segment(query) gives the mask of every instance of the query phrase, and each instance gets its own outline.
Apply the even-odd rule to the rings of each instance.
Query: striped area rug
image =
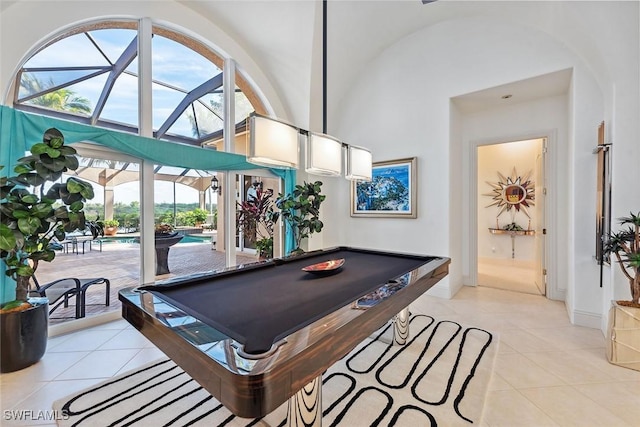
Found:
[[[411,336],[407,344],[401,347],[389,345],[392,326],[388,324],[328,370],[323,376],[323,426],[467,426],[480,424],[484,402],[497,350],[497,338],[488,331],[422,315],[411,316]],[[105,381],[98,385],[55,402],[53,409],[69,414],[69,419],[58,421],[60,427],[74,426],[284,426],[286,418],[287,403],[262,419],[253,420],[235,417],[170,360],[164,359]]]

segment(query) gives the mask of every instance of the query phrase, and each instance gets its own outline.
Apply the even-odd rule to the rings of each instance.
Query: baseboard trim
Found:
[[[122,319],[120,311],[114,311],[74,320],[60,324],[49,326],[48,335],[49,338],[74,332],[84,329],[110,322]]]
[[[587,327],[600,330],[602,327],[602,315],[597,313],[590,312],[579,310],[573,310],[573,325]]]
[[[555,289],[555,290],[551,289],[547,289],[547,298],[552,300],[559,301],[566,301],[566,290]]]
[[[450,299],[464,286],[461,284],[453,285],[450,283],[444,283],[440,282],[431,288],[426,294],[431,296],[446,299]]]

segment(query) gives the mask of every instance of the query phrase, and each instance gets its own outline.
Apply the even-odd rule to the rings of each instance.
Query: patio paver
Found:
[[[77,253],[57,252],[56,257],[51,263],[41,262],[35,275],[42,284],[65,277],[89,278],[94,277],[105,277],[111,281],[110,306],[106,308],[104,286],[97,285],[89,288],[86,300],[86,316],[121,310],[118,292],[122,288],[139,285],[140,265],[139,243],[109,243],[102,245],[102,252],[98,251],[99,245],[92,245],[93,250]],[[213,271],[225,268],[225,253],[213,250],[210,243],[191,243],[175,245],[169,250],[169,267],[172,273],[156,277],[156,281],[178,276],[188,275],[200,272]],[[75,307],[71,304],[68,308],[60,307],[52,313],[50,320],[51,325],[74,320]],[[237,264],[257,262],[257,255],[236,253]]]

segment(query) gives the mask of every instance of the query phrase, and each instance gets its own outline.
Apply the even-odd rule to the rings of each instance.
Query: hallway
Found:
[[[517,292],[539,295],[542,293],[535,284],[536,275],[535,264],[533,261],[507,259],[480,258],[478,261],[478,286],[483,286]]]

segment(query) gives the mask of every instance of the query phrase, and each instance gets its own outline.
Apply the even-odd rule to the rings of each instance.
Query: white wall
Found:
[[[352,143],[368,146],[374,154],[374,161],[418,156],[419,196],[418,218],[414,220],[348,218],[348,205],[341,200],[333,205],[329,216],[339,219],[324,238],[329,241],[346,241],[352,244],[449,256],[453,253],[449,235],[468,220],[470,209],[452,209],[451,193],[463,191],[454,182],[454,176],[464,176],[465,156],[469,155],[469,140],[498,138],[503,141],[535,131],[557,129],[559,148],[556,162],[562,162],[560,185],[565,204],[556,214],[558,228],[571,223],[575,229],[594,231],[591,212],[595,209],[594,197],[584,190],[592,175],[589,167],[580,168],[579,184],[571,168],[570,146],[578,146],[580,153],[590,152],[597,125],[597,118],[603,115],[603,98],[593,78],[579,57],[548,35],[516,24],[484,18],[447,21],[412,34],[389,48],[367,67],[346,98],[334,134]],[[464,94],[572,67],[578,78],[573,84],[580,100],[578,110],[571,113],[574,123],[569,123],[565,99],[541,100],[538,105],[530,106],[532,115],[525,110],[503,119],[488,132],[465,127],[465,138],[457,138],[450,128],[451,116],[448,99]],[[571,310],[599,313],[600,296],[595,276],[580,283],[580,294]],[[469,269],[454,257],[449,278],[440,294],[454,293]],[[576,251],[585,259],[590,258],[591,243],[578,247],[572,240],[564,238],[565,249],[556,253],[561,255]],[[557,261],[565,271],[559,271],[558,278],[571,290],[575,284],[565,282],[571,269],[567,258]],[[569,125],[574,129],[576,141],[567,141]],[[340,183],[333,190],[346,195],[346,184]],[[468,236],[462,236],[462,247],[469,247]],[[570,215],[575,205],[579,205],[580,215]],[[584,295],[583,287],[595,288],[595,292]],[[583,163],[593,160],[580,158]]]
[[[605,103],[601,93],[593,84],[592,77],[587,73],[574,72],[572,98],[571,102],[573,119],[570,130],[568,163],[557,165],[561,170],[564,166],[568,169],[569,183],[568,192],[571,196],[566,226],[568,233],[569,250],[567,286],[567,303],[570,319],[577,324],[593,327],[600,327],[606,313],[601,310],[601,302],[604,297],[603,290],[599,284],[599,269],[595,261],[596,203],[596,184],[597,156],[592,153],[597,143],[597,128],[605,116],[604,107]]]
[[[459,170],[468,170],[468,165],[460,167],[458,159],[465,159],[463,148],[463,116],[452,102],[449,103],[450,119],[450,162],[451,166],[449,170],[450,188],[455,189],[464,189],[464,177]],[[465,262],[468,262],[468,253],[463,244],[465,236],[468,236],[469,230],[469,222],[459,224],[450,228],[449,244],[450,248],[449,256],[452,260],[453,265],[459,264],[463,266]],[[451,268],[450,270],[448,287],[443,289],[436,289],[431,293],[442,297],[451,298],[465,283],[463,275],[463,268]],[[451,212],[462,212],[464,208],[464,196],[463,191],[449,191],[449,199]]]

